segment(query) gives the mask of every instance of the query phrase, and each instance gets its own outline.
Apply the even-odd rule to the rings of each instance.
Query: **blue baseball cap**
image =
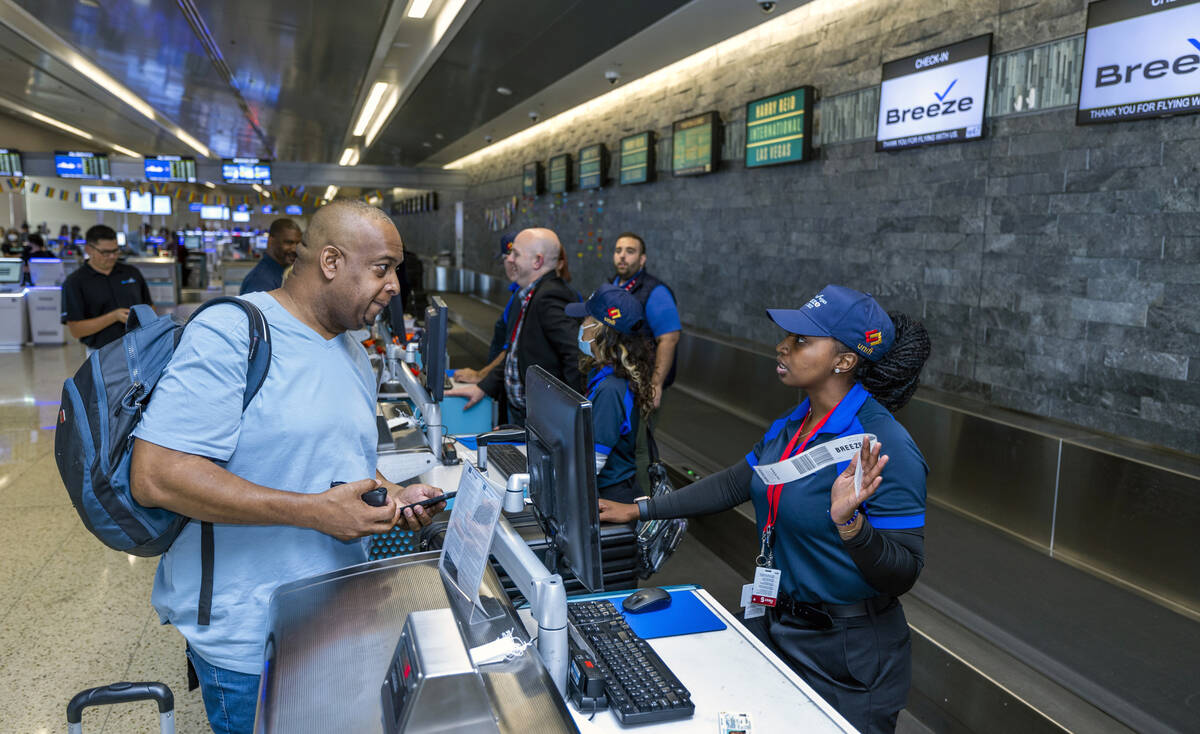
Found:
[[[571,303],[564,307],[566,315],[575,318],[582,318],[589,315],[608,326],[622,333],[632,334],[641,330],[644,325],[644,311],[638,299],[623,288],[610,284],[603,284],[583,303]]]
[[[507,255],[511,250],[515,235],[511,233],[506,233],[501,236],[498,254],[496,255],[495,259],[500,260],[507,256]]]
[[[871,361],[879,361],[891,347],[895,338],[894,326],[890,317],[871,295],[840,286],[830,284],[800,309],[767,309],[767,315],[778,325],[790,333],[802,336],[819,336],[832,337]]]

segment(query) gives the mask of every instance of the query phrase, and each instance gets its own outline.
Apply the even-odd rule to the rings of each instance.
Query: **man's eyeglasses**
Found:
[[[92,247],[93,252],[101,256],[108,257],[118,256],[120,252],[120,248],[108,249],[103,249]]]

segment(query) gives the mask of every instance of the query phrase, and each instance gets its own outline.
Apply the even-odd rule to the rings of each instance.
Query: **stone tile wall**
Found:
[[[747,171],[739,149],[728,151],[718,173],[679,180],[663,174],[656,183],[520,200],[511,229],[546,225],[560,232],[580,291],[589,291],[609,273],[612,240],[621,230],[636,230],[648,241],[651,269],[676,289],[685,325],[769,346],[780,334],[762,314],[767,306],[799,305],[828,282],[874,292],[885,306],[921,316],[935,348],[923,376],[925,384],[1011,408],[1200,455],[1200,115],[1077,128],[1072,107],[1044,109],[1035,95],[1034,112],[995,109],[983,141],[882,154],[870,139],[823,143],[814,162]],[[736,126],[748,100],[809,83],[827,98],[862,91],[869,98],[885,61],[991,31],[996,55],[1032,48],[1023,61],[1002,66],[1006,74],[1034,80],[1037,64],[1048,65],[1061,80],[1085,22],[1084,0],[848,2],[823,11],[833,0],[816,0],[811,14],[782,17],[777,40],[735,57],[714,59],[707,71],[640,95],[625,105],[467,168],[465,268],[488,271],[500,232],[490,231],[482,213],[519,193],[521,164],[602,140],[614,151],[621,136],[649,128],[669,139],[671,121],[711,109]],[[396,218],[409,249],[426,253],[453,249],[453,198],[444,195],[440,212]],[[862,130],[840,118],[839,129]]]

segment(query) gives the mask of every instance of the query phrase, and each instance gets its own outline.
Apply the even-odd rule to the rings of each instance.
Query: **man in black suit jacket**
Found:
[[[504,392],[508,400],[508,422],[523,426],[525,417],[524,375],[530,366],[539,365],[577,391],[584,388],[579,366],[578,331],[579,321],[566,315],[564,309],[567,304],[579,301],[578,297],[555,272],[562,247],[556,234],[547,228],[526,229],[518,234],[507,257],[516,274],[518,289],[514,300],[509,350],[502,369],[492,370],[479,384],[460,387],[446,394],[469,397],[467,409],[487,395],[497,399]]]

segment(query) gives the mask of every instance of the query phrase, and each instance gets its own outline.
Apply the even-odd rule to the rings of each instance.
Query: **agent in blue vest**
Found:
[[[768,638],[794,670],[862,732],[892,732],[912,679],[909,631],[898,597],[913,586],[924,564],[923,536],[927,463],[907,432],[890,414],[904,405],[916,389],[921,368],[930,351],[925,329],[902,314],[889,315],[869,295],[831,284],[798,310],[770,309],[767,315],[788,333],[776,347],[778,376],[785,385],[804,390],[808,398],[775,422],[744,460],[671,495],[626,505],[600,501],[600,520],[613,522],[694,516],[726,510],[748,500],[753,501],[761,543],[755,579],[768,589],[747,610],[747,618],[764,611]]]
[[[597,464],[597,490],[602,499],[626,503],[632,502],[643,493],[638,482],[635,456],[638,431],[642,421],[653,409],[653,392],[654,346],[649,332],[645,328],[642,307],[635,297],[620,287],[605,283],[584,302],[568,304],[564,309],[567,316],[584,319],[579,331],[579,345],[582,352],[581,369],[587,376],[586,394],[592,403],[593,433]]]
[[[633,232],[623,232],[615,239],[613,260],[616,274],[611,282],[633,294],[642,306],[648,327],[655,339],[655,369],[653,380],[655,394],[654,407],[659,409],[663,391],[673,383],[675,376],[675,356],[682,329],[677,305],[673,292],[665,283],[646,271],[646,244],[642,237]]]

